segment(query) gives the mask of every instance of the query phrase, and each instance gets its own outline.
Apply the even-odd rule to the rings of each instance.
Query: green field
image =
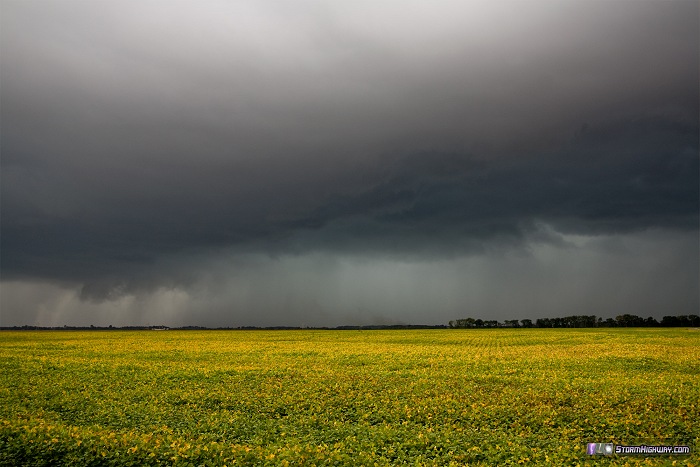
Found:
[[[363,331],[42,331],[0,332],[0,465],[439,465],[577,464],[628,465],[700,465],[700,330],[656,329],[538,329]],[[689,445],[694,452],[684,456],[586,456],[586,442]]]

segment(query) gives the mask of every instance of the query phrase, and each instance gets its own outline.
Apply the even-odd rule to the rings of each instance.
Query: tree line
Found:
[[[552,318],[541,318],[534,321],[530,319],[497,321],[468,318],[449,321],[449,328],[501,328],[505,327],[518,328],[580,328],[603,327],[685,327],[700,326],[700,316],[694,315],[665,316],[659,321],[652,317],[645,318],[630,314],[623,314],[613,318],[604,319],[593,315],[576,315]]]

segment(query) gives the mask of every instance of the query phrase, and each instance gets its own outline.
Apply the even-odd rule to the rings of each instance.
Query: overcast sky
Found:
[[[76,325],[331,326],[347,324],[442,324],[465,317],[500,320],[590,314],[609,318],[624,313],[657,317],[699,313],[699,9],[697,0],[365,1],[199,1],[125,0],[100,2],[3,0],[0,6],[1,214],[0,325]]]

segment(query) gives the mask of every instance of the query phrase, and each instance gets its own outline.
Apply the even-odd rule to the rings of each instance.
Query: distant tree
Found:
[[[449,322],[449,327],[454,328],[468,328],[475,327],[475,320],[472,318],[468,318],[464,319],[460,319],[454,320]]]
[[[657,320],[650,316],[644,322],[645,326],[650,327],[654,327],[659,326],[659,323],[657,321]]]
[[[542,318],[536,320],[536,326],[539,328],[546,328],[553,327],[552,324],[552,320],[548,318]]]
[[[515,327],[515,328],[519,327],[519,321],[516,319],[512,319],[514,320],[505,320],[504,322],[506,327]]]
[[[631,326],[638,327],[644,326],[645,322],[645,321],[642,317],[635,315],[630,315]]]
[[[475,323],[475,327],[479,327],[479,328],[484,326],[484,321],[481,319],[476,319],[474,325]]]
[[[679,326],[679,322],[676,316],[664,316],[660,324],[665,327],[670,327]]]
[[[692,326],[700,324],[700,317],[697,315],[680,315],[678,316],[664,316],[661,322],[661,326],[670,327]]]
[[[522,319],[524,320],[520,320],[521,326],[525,328],[529,328],[533,327],[533,323],[532,320],[528,319]]]
[[[583,321],[583,326],[588,327],[596,327],[597,325],[597,319],[595,315],[592,315],[588,316],[583,316],[581,317]]]
[[[615,319],[619,327],[638,327],[644,325],[644,320],[640,317],[635,315],[627,314],[619,315]]]

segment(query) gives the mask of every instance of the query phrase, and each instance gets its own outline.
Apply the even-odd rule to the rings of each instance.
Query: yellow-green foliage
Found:
[[[0,465],[10,465],[496,465],[528,463],[566,465],[590,463],[624,465],[671,463],[698,465],[700,441],[700,332],[686,329],[504,329],[496,330],[327,331],[69,331],[0,332]],[[591,458],[584,454],[587,441],[629,444],[688,444],[695,451],[689,456]]]

